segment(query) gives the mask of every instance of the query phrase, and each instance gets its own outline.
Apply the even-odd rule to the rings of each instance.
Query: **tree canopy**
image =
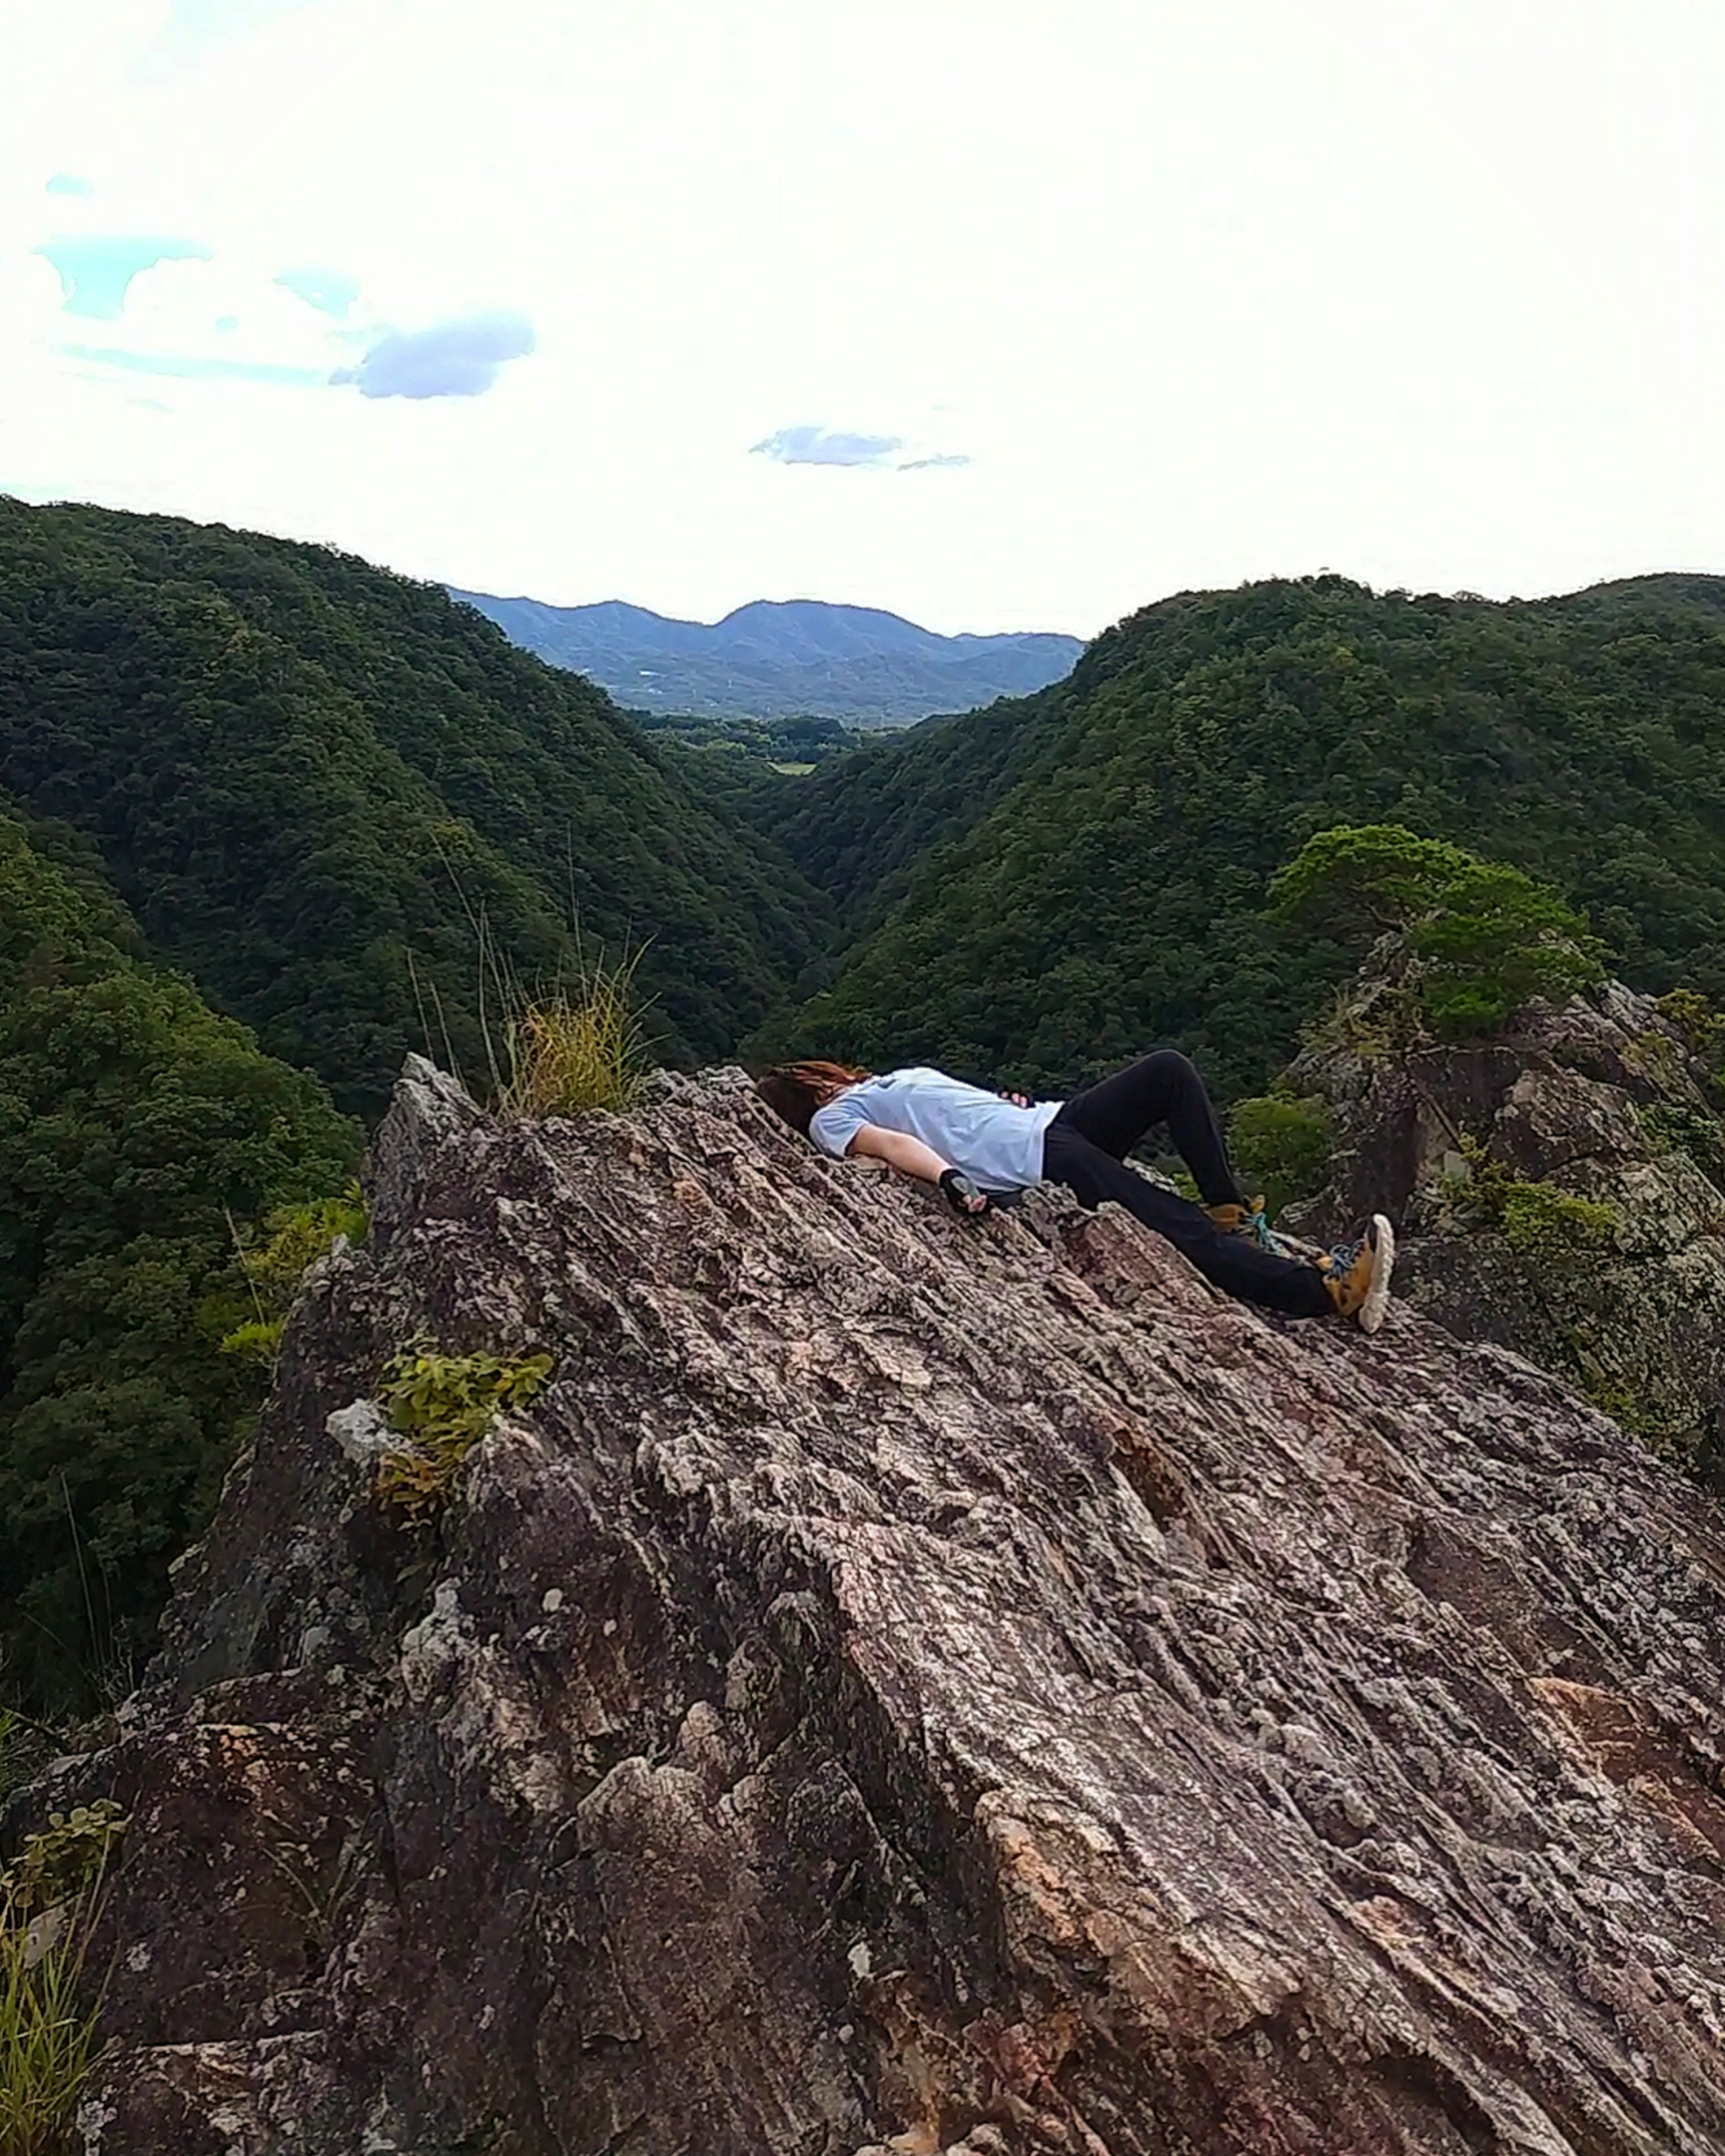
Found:
[[[337,1188],[353,1171],[359,1136],[313,1079],[263,1055],[246,1029],[210,1011],[188,983],[149,964],[126,912],[84,866],[62,867],[50,855],[80,856],[67,834],[36,834],[16,815],[0,812],[0,1690],[35,1702],[80,1702],[143,1651],[165,1592],[167,1564],[199,1526],[263,1384],[259,1369],[220,1351],[219,1342],[244,1311],[234,1236],[260,1213]]]
[[[1447,842],[1420,838],[1399,825],[1337,826],[1313,836],[1269,882],[1271,917],[1320,927],[1358,948],[1385,934],[1399,945],[1413,1004],[1439,1037],[1460,1038],[1488,1033],[1537,996],[1560,1001],[1603,978],[1599,944],[1585,920],[1556,892],[1516,868],[1487,861]]]

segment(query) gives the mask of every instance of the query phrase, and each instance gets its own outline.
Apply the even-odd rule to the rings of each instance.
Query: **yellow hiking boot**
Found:
[[[1319,1268],[1337,1316],[1355,1320],[1364,1332],[1375,1332],[1383,1324],[1387,1308],[1395,1249],[1394,1230],[1386,1215],[1374,1214],[1364,1234],[1353,1242],[1336,1247],[1319,1260]]]

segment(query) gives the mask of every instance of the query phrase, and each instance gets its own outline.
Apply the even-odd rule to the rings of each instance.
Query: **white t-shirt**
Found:
[[[869,1125],[916,1137],[984,1191],[999,1194],[1022,1189],[1043,1179],[1043,1135],[1063,1104],[1055,1101],[1024,1108],[930,1067],[911,1067],[869,1078],[845,1089],[813,1115],[809,1134],[824,1152],[842,1158],[859,1129]]]

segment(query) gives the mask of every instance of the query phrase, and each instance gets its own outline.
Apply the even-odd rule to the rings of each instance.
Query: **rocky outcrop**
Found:
[[[1487,1043],[1387,1051],[1375,1033],[1374,993],[1394,994],[1393,986],[1368,980],[1356,1001],[1294,1065],[1286,1081],[1292,1091],[1324,1099],[1339,1132],[1332,1184],[1310,1208],[1290,1215],[1306,1232],[1328,1236],[1362,1211],[1385,1210],[1399,1224],[1399,1295],[1465,1338],[1498,1342],[1573,1383],[1670,1458],[1725,1490],[1725,1125],[1719,1119],[1715,1083],[1659,1006],[1617,983],[1558,1009],[1535,1004]]]
[[[1219,1298],[1135,1222],[1044,1194],[976,1227],[867,1166],[829,1164],[773,1124],[737,1077],[670,1081],[639,1117],[495,1126],[419,1065],[378,1139],[369,1241],[325,1263],[291,1322],[276,1393],[204,1546],[183,1564],[164,1653],[108,1749],[58,1765],[28,1807],[111,1794],[132,1818],[110,1901],[110,2043],[81,2113],[85,2156],[1599,2156],[1725,2149],[1725,1538],[1710,1503],[1570,1392],[1509,1354],[1397,1312],[1383,1334],[1269,1320]],[[377,1499],[373,1400],[386,1361],[417,1335],[452,1352],[550,1353],[550,1380],[483,1437],[436,1527],[401,1525]]]

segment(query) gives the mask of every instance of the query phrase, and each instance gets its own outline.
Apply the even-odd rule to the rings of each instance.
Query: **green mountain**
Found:
[[[0,500],[0,782],[28,811],[84,832],[157,956],[187,971],[213,1004],[254,1027],[265,1050],[321,1073],[347,1109],[374,1111],[408,1045],[431,1046],[477,1076],[485,1071],[481,943],[529,981],[570,965],[574,922],[588,951],[645,948],[638,977],[671,1060],[714,1058],[782,1002],[829,931],[827,904],[757,834],[720,816],[596,687],[512,648],[495,628],[444,593],[326,549],[172,520]]]
[[[264,1056],[245,1029],[210,1011],[187,982],[151,964],[132,923],[74,836],[28,825],[0,803],[0,1697],[85,1703],[143,1652],[165,1593],[168,1563],[202,1523],[264,1383],[259,1368],[220,1350],[222,1337],[250,1314],[234,1239],[272,1209],[336,1192],[354,1170],[360,1137],[312,1078]]]
[[[879,1064],[927,1057],[967,1072],[1061,1090],[1154,1041],[1174,1041],[1200,1055],[1224,1091],[1253,1091],[1289,1053],[1297,1026],[1351,971],[1337,943],[1276,932],[1262,912],[1266,877],[1312,834],[1332,824],[1395,822],[1520,866],[1552,882],[1591,916],[1618,970],[1653,991],[1681,980],[1725,996],[1725,579],[1688,576],[1644,578],[1532,603],[1381,593],[1331,577],[1174,597],[1129,619],[1091,644],[1068,680],[1031,699],[916,730],[748,804],[844,908],[852,944],[827,990],[758,1036],[762,1053],[793,1047]]]

